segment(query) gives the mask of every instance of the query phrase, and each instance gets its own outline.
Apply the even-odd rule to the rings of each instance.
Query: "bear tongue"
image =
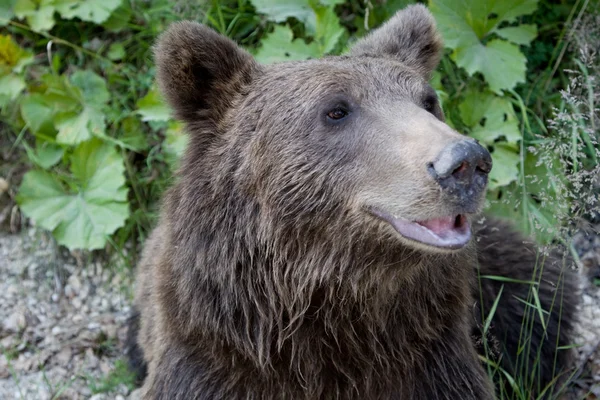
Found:
[[[452,217],[453,216],[447,217],[439,218],[423,221],[417,221],[418,224],[426,228],[441,238],[446,238],[452,235],[456,230],[460,230],[464,225],[462,219],[465,217],[458,215],[460,216]]]
[[[412,222],[397,218],[393,218],[391,222],[397,232],[406,237],[415,241],[441,248],[458,249],[463,247],[470,241],[471,235],[471,231],[467,219],[464,215],[459,215],[455,216],[436,218],[428,220]]]

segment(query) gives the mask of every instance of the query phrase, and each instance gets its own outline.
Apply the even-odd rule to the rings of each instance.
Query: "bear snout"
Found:
[[[428,171],[442,189],[444,193],[451,196],[456,199],[458,203],[466,206],[477,203],[487,184],[487,177],[492,167],[492,161],[490,153],[476,141],[472,139],[465,139],[460,141],[451,143],[445,146],[436,157],[435,161],[428,164]]]

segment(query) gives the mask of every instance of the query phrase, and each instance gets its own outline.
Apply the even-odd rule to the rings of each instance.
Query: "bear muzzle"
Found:
[[[446,145],[437,156],[435,160],[427,165],[429,173],[441,188],[445,198],[463,212],[470,213],[477,212],[488,181],[488,175],[492,167],[492,159],[490,153],[475,140],[469,138]]]

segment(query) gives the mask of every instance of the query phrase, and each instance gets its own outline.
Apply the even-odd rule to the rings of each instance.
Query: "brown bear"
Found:
[[[389,22],[355,44],[347,56],[262,66],[232,41],[195,22],[174,23],[160,39],[155,51],[158,84],[178,119],[186,122],[190,140],[174,185],[166,195],[159,225],[148,240],[137,273],[136,305],[141,315],[138,341],[148,368],[142,391],[144,399],[494,399],[494,386],[488,375],[489,365],[498,363],[503,374],[521,374],[536,381],[531,393],[556,392],[554,376],[567,367],[568,351],[577,301],[574,276],[558,259],[539,257],[533,244],[504,224],[480,216],[491,159],[486,148],[446,126],[438,100],[428,81],[439,60],[443,47],[432,17],[424,6],[416,5],[399,12]],[[491,336],[499,354],[485,367],[475,348],[485,326],[483,349],[494,350],[484,339]],[[531,290],[543,309],[536,309]]]

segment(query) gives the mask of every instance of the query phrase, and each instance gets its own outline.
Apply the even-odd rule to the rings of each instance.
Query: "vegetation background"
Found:
[[[186,141],[182,125],[171,118],[155,87],[151,45],[170,22],[185,19],[200,21],[240,43],[264,63],[313,58],[343,53],[353,42],[414,0],[237,0],[215,1],[121,0],[0,0],[0,223],[15,231],[25,219],[52,233],[57,242],[84,258],[106,256],[132,269],[143,242],[155,222],[161,193],[171,182]],[[447,49],[432,82],[442,102],[449,125],[479,140],[491,150],[494,161],[487,206],[488,212],[515,220],[520,228],[545,244],[560,243],[571,248],[570,233],[585,220],[598,221],[600,90],[600,6],[597,0],[430,0],[425,2],[434,14]]]

